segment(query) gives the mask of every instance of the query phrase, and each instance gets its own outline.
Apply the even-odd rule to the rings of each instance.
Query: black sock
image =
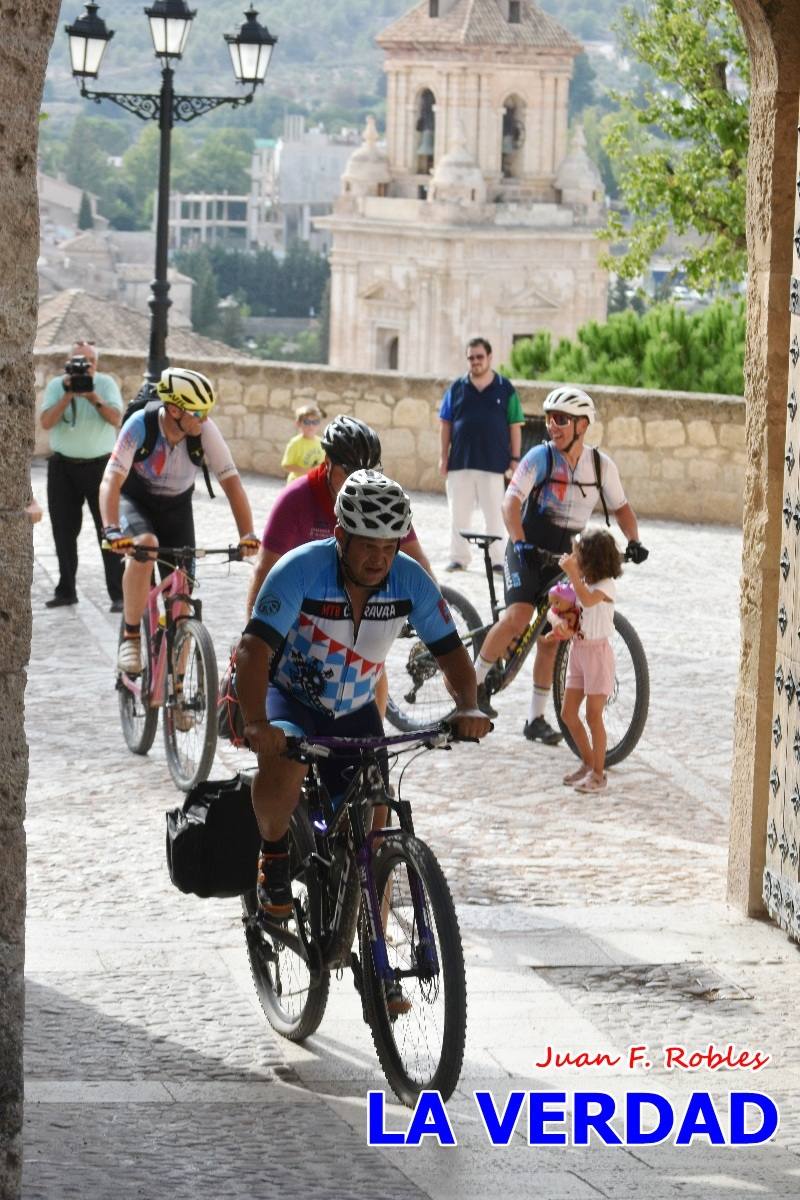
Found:
[[[284,834],[282,838],[277,841],[272,842],[262,838],[261,846],[262,852],[273,855],[286,854],[289,852],[288,834]]]
[[[125,621],[125,634],[127,638],[136,637],[140,637],[140,629],[138,624],[130,624]]]

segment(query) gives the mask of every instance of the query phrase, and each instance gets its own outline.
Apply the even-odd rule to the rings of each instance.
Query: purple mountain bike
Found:
[[[252,975],[266,1017],[274,1030],[292,1041],[303,1041],[319,1027],[327,1005],[331,971],[350,967],[381,1066],[389,1084],[402,1102],[413,1107],[421,1090],[437,1090],[446,1100],[457,1085],[464,1054],[466,1026],[466,981],[460,931],[449,887],[433,852],[414,834],[410,802],[395,797],[387,785],[387,761],[411,750],[448,748],[454,735],[439,724],[413,733],[381,738],[287,738],[290,755],[310,763],[300,804],[292,817],[290,836],[294,914],[288,921],[276,921],[257,912],[254,889],[243,898],[246,940]],[[343,796],[332,800],[320,780],[315,760],[332,755],[346,755],[354,764],[352,778]],[[373,830],[372,810],[387,805],[398,824]]]

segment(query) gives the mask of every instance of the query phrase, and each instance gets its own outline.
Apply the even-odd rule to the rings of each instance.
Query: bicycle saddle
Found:
[[[482,546],[488,546],[493,542],[499,540],[504,540],[498,535],[491,535],[483,533],[472,532],[460,530],[460,535],[468,541],[473,542],[477,545]]]

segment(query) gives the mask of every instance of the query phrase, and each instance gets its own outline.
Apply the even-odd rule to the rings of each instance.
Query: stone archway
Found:
[[[746,365],[746,430],[749,459],[745,487],[743,565],[741,596],[741,659],[736,701],[728,885],[729,900],[752,915],[763,912],[761,893],[765,856],[778,602],[778,584],[790,326],[789,309],[797,154],[798,92],[800,85],[800,39],[796,6],[788,1],[769,3],[756,0],[732,0],[749,42],[752,71],[747,229],[749,266]]]
[[[24,800],[27,777],[27,749],[24,730],[25,668],[30,651],[32,544],[30,523],[24,509],[29,500],[29,468],[33,445],[34,380],[31,354],[36,328],[37,298],[36,262],[39,242],[36,167],[39,110],[47,61],[59,9],[58,0],[31,0],[23,5],[6,5],[0,56],[0,109],[3,115],[0,137],[0,190],[6,249],[0,281],[0,724],[0,928],[0,1195],[11,1200],[18,1196],[21,1182],[23,1095],[22,1061],[25,870]]]

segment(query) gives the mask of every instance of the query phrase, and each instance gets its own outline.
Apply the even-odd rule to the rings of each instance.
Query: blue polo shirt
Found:
[[[492,381],[482,392],[473,385],[468,374],[454,381],[445,393],[439,411],[440,419],[451,423],[451,439],[448,462],[448,471],[471,469],[503,474],[508,466],[510,454],[509,425],[524,423],[525,418],[520,401],[511,381],[496,372]]]

